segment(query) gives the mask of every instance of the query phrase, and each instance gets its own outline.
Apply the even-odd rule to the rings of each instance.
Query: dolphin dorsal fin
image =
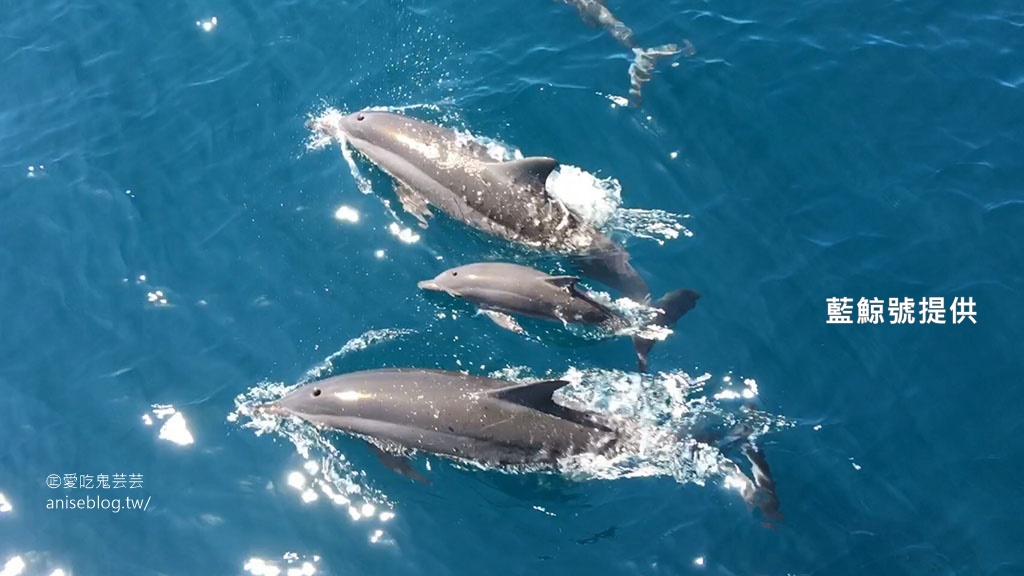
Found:
[[[521,159],[492,164],[490,169],[502,172],[515,181],[534,180],[543,185],[552,171],[558,167],[558,162],[552,158],[544,157],[529,157]]]
[[[509,402],[543,411],[547,411],[554,403],[552,396],[555,391],[569,384],[566,380],[549,380],[522,384],[517,384],[502,388],[488,391],[488,395]]]
[[[544,281],[554,286],[566,288],[572,290],[580,279],[578,276],[565,275],[563,276],[549,276],[543,279]]]

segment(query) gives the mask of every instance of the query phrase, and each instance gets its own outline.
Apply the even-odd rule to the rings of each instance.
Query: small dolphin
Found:
[[[509,263],[489,262],[470,264],[449,269],[439,274],[433,279],[419,282],[418,287],[425,290],[440,291],[478,304],[485,314],[500,326],[518,333],[525,332],[510,314],[521,315],[540,319],[602,326],[612,332],[628,327],[631,323],[620,314],[595,300],[577,287],[578,276],[551,276],[530,267]],[[654,323],[670,328],[684,314],[695,307],[699,294],[691,290],[672,291],[652,305],[660,311]],[[655,341],[634,336],[639,372],[646,372],[648,354]]]
[[[645,302],[650,296],[647,285],[631,265],[627,251],[551,196],[544,183],[559,163],[554,159],[537,156],[500,163],[489,157],[483,147],[451,129],[392,112],[365,110],[344,117],[329,126],[311,121],[309,128],[340,137],[396,181],[396,193],[404,208],[424,225],[433,207],[472,227],[492,235],[536,249],[569,254],[586,275],[611,287],[637,302]]]
[[[614,449],[620,437],[618,431],[596,414],[574,410],[555,403],[551,395],[569,382],[556,380],[523,384],[454,372],[409,368],[362,371],[333,377],[301,386],[280,399],[261,406],[260,410],[273,414],[296,417],[315,425],[363,437],[389,457],[381,459],[391,468],[415,479],[424,480],[408,466],[403,457],[413,450],[491,465],[555,464],[559,458],[587,452],[605,453]]]
[[[639,106],[642,102],[641,87],[650,80],[657,59],[682,53],[686,56],[691,56],[696,52],[690,41],[684,41],[683,46],[668,44],[651,48],[638,47],[634,39],[633,31],[615,16],[606,6],[604,0],[560,0],[564,3],[575,7],[584,21],[590,25],[599,24],[618,41],[633,52],[634,59],[629,68],[630,84],[630,96],[633,104]]]

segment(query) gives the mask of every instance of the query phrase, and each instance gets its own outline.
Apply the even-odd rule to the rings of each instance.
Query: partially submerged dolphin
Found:
[[[560,252],[570,255],[585,274],[619,291],[625,296],[639,302],[649,300],[648,286],[631,265],[626,251],[551,195],[544,186],[548,177],[558,165],[556,160],[544,157],[532,157],[500,163],[488,156],[484,147],[451,129],[392,112],[364,110],[344,117],[330,126],[311,122],[309,128],[341,137],[359,152],[395,180],[397,195],[405,210],[416,216],[424,226],[431,206],[466,224],[489,234],[536,249]]]
[[[590,24],[599,24],[623,45],[632,50],[634,58],[629,68],[630,84],[630,96],[633,103],[638,106],[642,103],[641,86],[649,81],[658,58],[675,55],[681,53],[690,57],[695,51],[693,47],[687,40],[682,46],[674,44],[667,44],[651,48],[641,48],[635,43],[633,31],[615,16],[606,6],[604,0],[560,0],[576,8],[584,21]]]
[[[746,458],[751,468],[750,476],[744,473],[734,461],[728,458],[723,458],[718,462],[723,471],[728,475],[748,506],[760,509],[767,526],[771,527],[773,521],[782,519],[774,478],[763,450],[755,444],[751,437],[753,429],[744,424],[738,424],[723,435],[705,432],[699,432],[692,435],[698,442],[697,446],[715,445],[719,450],[726,450],[729,446],[738,444],[741,452]]]
[[[392,458],[391,467],[409,475],[408,468],[394,465],[394,460],[413,450],[482,463],[498,465],[553,464],[560,458],[586,452],[603,453],[614,449],[620,434],[597,414],[574,410],[555,403],[551,395],[569,382],[554,380],[524,384],[454,372],[409,368],[372,370],[347,374],[303,385],[280,399],[262,406],[261,410],[285,416],[294,416],[315,425],[363,437]]]
[[[486,315],[502,327],[520,333],[524,331],[511,315],[521,315],[541,319],[601,326],[610,331],[619,331],[630,326],[630,322],[619,313],[595,300],[577,287],[578,276],[551,276],[530,267],[509,263],[489,262],[465,265],[446,270],[431,280],[422,281],[417,284],[421,289],[444,292],[479,305]],[[654,321],[658,326],[672,327],[682,315],[694,308],[699,295],[695,291],[683,289],[671,292],[652,305],[660,311]],[[633,340],[636,350],[639,371],[646,371],[648,354],[655,341],[635,336]]]

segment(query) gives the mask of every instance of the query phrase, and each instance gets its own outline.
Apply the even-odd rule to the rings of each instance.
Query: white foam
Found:
[[[420,236],[414,232],[409,228],[400,226],[399,224],[392,222],[388,227],[388,231],[402,242],[408,244],[416,243],[420,240]]]
[[[562,375],[531,375],[521,368],[508,367],[490,375],[520,381],[556,378],[571,382],[556,393],[556,402],[570,407],[606,415],[624,432],[620,449],[611,455],[582,454],[563,459],[559,463],[562,472],[572,478],[583,480],[595,478],[609,479],[654,476],[669,476],[680,482],[702,485],[712,479],[721,479],[727,489],[750,490],[750,480],[717,447],[697,442],[687,431],[704,422],[719,422],[728,429],[740,425],[749,430],[751,439],[769,431],[792,426],[791,422],[783,418],[752,410],[737,411],[734,405],[720,405],[708,397],[704,387],[712,377],[707,374],[695,378],[682,371],[646,374],[609,370],[571,368]]]
[[[274,564],[260,558],[255,557],[247,560],[243,567],[244,570],[256,576],[279,576],[282,570]]]
[[[343,222],[356,223],[359,221],[359,212],[350,206],[342,205],[336,210],[335,215],[336,219]]]
[[[188,428],[186,420],[182,414],[179,412],[171,416],[162,426],[159,433],[159,438],[183,446],[194,444],[194,438]]]
[[[296,471],[291,471],[286,480],[288,485],[294,489],[301,491],[305,489],[306,485],[306,479],[304,475],[300,472]]]
[[[562,165],[549,176],[546,184],[547,190],[574,212],[596,226],[603,227],[608,223],[622,203],[621,186],[615,178],[601,179],[577,167],[569,165]]]
[[[0,572],[0,576],[17,576],[21,575],[27,566],[24,560],[19,555],[15,555],[6,562]]]

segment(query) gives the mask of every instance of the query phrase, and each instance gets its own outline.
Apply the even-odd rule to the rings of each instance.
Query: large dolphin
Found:
[[[524,466],[554,469],[563,457],[589,453],[612,457],[628,448],[633,441],[621,425],[602,415],[568,408],[555,402],[551,394],[569,383],[558,379],[524,384],[455,372],[414,368],[394,368],[363,371],[331,377],[299,386],[281,398],[257,407],[260,412],[298,419],[318,427],[340,431],[368,441],[386,466],[417,481],[428,481],[411,467],[408,457],[416,450],[458,460],[500,466]],[[743,449],[753,468],[753,481],[723,455],[719,464],[740,486],[740,494],[747,503],[775,516],[778,511],[774,482],[762,454],[752,447]],[[724,441],[709,433],[692,445],[695,450]],[[750,429],[724,437],[726,443],[749,442]]]
[[[634,59],[629,67],[630,85],[630,96],[634,105],[642,104],[641,87],[650,80],[657,59],[682,53],[688,57],[695,52],[692,44],[685,40],[683,46],[668,44],[651,48],[642,48],[635,43],[633,31],[615,16],[605,4],[604,0],[560,0],[576,8],[585,22],[602,26],[613,37],[634,53]]]
[[[520,333],[524,331],[511,315],[520,315],[541,319],[601,326],[612,333],[630,327],[630,321],[612,309],[597,301],[577,287],[577,276],[552,276],[530,267],[505,262],[484,262],[455,267],[438,274],[435,278],[417,283],[420,289],[444,292],[479,305],[486,315],[501,327]],[[653,323],[670,328],[683,315],[694,307],[699,296],[695,291],[682,289],[671,292],[652,305],[659,311]],[[632,339],[636,349],[639,371],[646,371],[648,354],[655,341],[636,336]]]
[[[328,126],[325,120],[310,121],[310,129],[341,137],[359,152],[395,180],[397,194],[404,208],[424,224],[432,206],[477,229],[501,238],[537,249],[571,254],[584,274],[620,291],[624,295],[639,302],[649,300],[648,286],[630,264],[626,251],[551,195],[544,186],[548,177],[558,165],[556,160],[544,157],[533,157],[503,162],[494,161],[479,144],[448,128],[392,112],[365,110],[344,117]]]
[[[285,416],[294,416],[320,427],[335,429],[367,439],[385,454],[398,458],[412,450],[493,465],[554,464],[560,458],[586,452],[603,453],[615,448],[620,434],[598,415],[571,409],[555,403],[551,394],[568,383],[559,379],[523,384],[454,372],[409,368],[371,370],[341,375],[301,386],[280,399],[262,406],[262,410]]]

